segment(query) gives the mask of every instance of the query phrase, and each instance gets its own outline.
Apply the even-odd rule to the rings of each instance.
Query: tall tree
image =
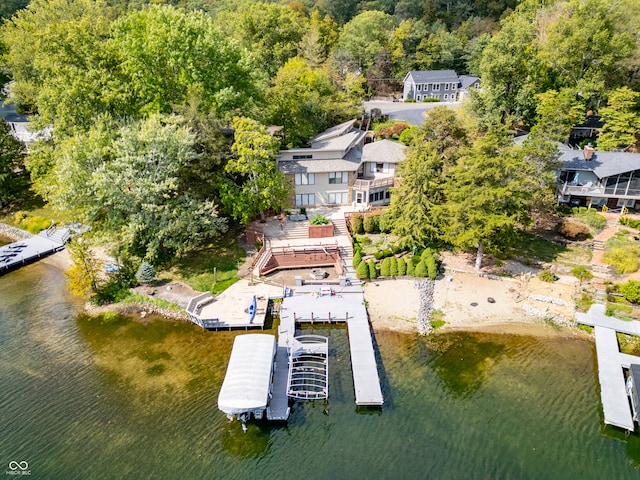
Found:
[[[446,218],[444,222],[444,238],[453,245],[464,250],[476,250],[476,269],[480,269],[483,252],[498,253],[512,245],[518,239],[518,228],[531,222],[530,212],[531,208],[531,171],[518,148],[510,146],[510,137],[504,127],[495,127],[487,135],[478,139],[468,153],[459,158],[456,165],[449,171],[450,175],[445,185],[446,207]]]
[[[264,71],[269,79],[290,59],[299,55],[301,42],[307,29],[305,19],[289,7],[272,3],[254,2],[242,2],[237,12],[229,12],[218,17],[218,22],[223,22],[225,30],[241,44],[249,53],[254,69]]]
[[[404,161],[398,165],[397,177],[399,182],[393,190],[390,207],[385,214],[387,222],[391,225],[393,233],[400,236],[404,245],[410,247],[416,246],[421,247],[437,243],[441,237],[440,226],[443,219],[441,205],[444,199],[441,179],[443,166],[442,158],[434,147],[427,144],[422,148],[415,148],[411,149]]]
[[[24,164],[24,145],[11,134],[11,129],[8,123],[0,118],[0,209],[5,207],[27,189],[28,183],[28,179]]]
[[[176,117],[155,115],[144,120],[122,124],[106,119],[96,119],[96,125],[85,134],[66,139],[58,148],[58,160],[48,177],[53,187],[47,193],[47,199],[56,207],[74,212],[81,221],[116,240],[121,251],[144,258],[156,264],[174,253],[184,251],[226,230],[226,221],[219,217],[214,200],[203,200],[185,187],[180,177],[196,157],[193,134]]]
[[[531,131],[532,136],[539,136],[546,139],[557,142],[566,142],[569,136],[572,127],[582,122],[585,116],[585,107],[577,100],[575,90],[571,88],[566,88],[559,91],[553,90],[538,94],[538,104],[536,107],[536,122]]]
[[[359,67],[364,70],[373,64],[379,52],[388,48],[392,37],[392,33],[396,23],[394,17],[379,11],[366,11],[354,17],[351,21],[344,25],[336,49],[346,51]]]
[[[265,127],[251,119],[238,117],[233,119],[234,141],[232,148],[236,156],[228,162],[225,168],[228,177],[221,179],[219,187],[223,205],[232,216],[243,224],[248,223],[258,215],[269,209],[279,210],[285,206],[288,199],[292,193],[292,187],[290,183],[276,168],[275,157],[279,150],[279,141],[268,133]]]
[[[613,150],[635,146],[640,140],[640,93],[633,91],[626,86],[616,90],[610,95],[607,107],[601,109],[600,111],[604,124],[601,132],[598,138],[598,147],[603,150]]]

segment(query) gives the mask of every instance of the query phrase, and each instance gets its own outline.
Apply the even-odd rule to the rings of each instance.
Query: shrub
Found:
[[[387,214],[383,213],[377,215],[378,219],[378,230],[382,233],[390,233],[393,226],[392,219]]]
[[[407,264],[403,258],[402,257],[397,259],[397,262],[398,276],[402,276],[406,275],[407,271]]]
[[[139,284],[149,284],[153,282],[156,278],[156,273],[152,265],[146,262],[142,262],[136,272],[135,277]]]
[[[619,222],[624,225],[628,226],[635,229],[640,229],[640,220],[638,219],[633,219],[626,217],[623,216],[619,218]]]
[[[398,140],[406,145],[408,145],[411,140],[411,136],[418,131],[418,127],[414,126],[411,127],[406,129],[401,133]]]
[[[356,269],[356,275],[358,279],[363,280],[369,278],[369,270],[367,262],[361,261],[358,265]]]
[[[390,275],[390,258],[386,258],[381,262],[380,267],[380,275],[382,276],[389,277]]]
[[[581,282],[584,280],[589,280],[594,277],[593,276],[592,272],[587,269],[586,267],[582,266],[577,266],[572,269],[572,272],[573,276],[577,278]]]
[[[591,227],[597,230],[601,230],[605,227],[607,222],[605,217],[597,212],[595,209],[588,209],[585,207],[574,208],[572,210],[573,216],[577,217],[582,221],[586,223]]]
[[[378,215],[374,214],[365,214],[363,222],[364,231],[367,233],[373,233],[379,231],[378,224],[379,224],[378,219]]]
[[[438,266],[437,268],[437,263],[433,255],[429,256],[428,255],[424,261],[427,271],[427,276],[432,279],[435,280],[437,276]]]
[[[364,246],[371,244],[371,238],[367,236],[363,235],[357,235],[356,237],[356,241],[360,244]]]
[[[313,217],[313,218],[310,222],[311,225],[327,225],[331,223],[331,220],[323,215],[318,214]]]
[[[414,275],[417,277],[427,277],[428,273],[427,266],[426,266],[424,261],[420,261],[416,266]]]
[[[628,282],[619,286],[618,288],[626,300],[632,303],[640,303],[640,281],[633,280],[629,280]]]
[[[617,247],[614,247],[606,251],[602,259],[608,264],[614,267],[617,273],[620,274],[631,273],[637,271],[639,267],[638,256],[640,253],[640,248],[633,246],[621,246]]]
[[[378,273],[377,271],[375,262],[371,258],[368,262],[369,277],[370,279],[374,279],[378,277]]]
[[[411,276],[415,276],[415,267],[413,262],[412,259],[406,260],[405,258],[406,264],[406,275]]]
[[[36,234],[43,230],[46,230],[52,224],[52,220],[39,216],[34,217],[26,217],[22,219],[19,225],[22,228],[30,232],[31,233]]]
[[[351,217],[351,225],[353,232],[357,234],[361,234],[364,233],[363,222],[363,218],[361,214],[359,213],[354,213]]]
[[[352,259],[352,264],[355,268],[356,267],[360,264],[362,260],[362,256],[360,251],[358,250],[356,250]]]
[[[421,101],[424,103],[429,103],[438,102],[441,100],[438,98],[426,97]]]
[[[558,224],[557,229],[558,233],[565,238],[572,240],[584,240],[589,236],[590,232],[588,225],[574,220],[564,220]]]
[[[548,270],[544,270],[539,273],[538,278],[542,281],[546,282],[551,283],[555,282],[556,278],[555,274],[552,272]]]
[[[392,256],[387,259],[389,260],[390,274],[391,277],[396,277],[398,274],[398,261],[396,257]]]

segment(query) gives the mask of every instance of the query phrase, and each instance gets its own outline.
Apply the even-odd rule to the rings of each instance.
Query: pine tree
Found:
[[[388,257],[381,262],[380,269],[380,275],[385,277],[389,277],[390,275],[390,258]]]
[[[406,258],[406,275],[409,276],[415,276],[415,268],[413,262],[411,258]]]
[[[153,282],[156,278],[156,273],[153,266],[146,262],[142,262],[137,271],[135,277],[139,284],[149,284]]]
[[[398,259],[394,256],[390,256],[389,259],[390,272],[389,272],[391,277],[396,277],[398,274]]]

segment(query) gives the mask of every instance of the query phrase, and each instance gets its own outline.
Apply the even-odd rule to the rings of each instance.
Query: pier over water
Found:
[[[70,236],[70,230],[67,228],[56,228],[53,226],[37,234],[1,247],[0,248],[0,274],[2,274],[32,262],[63,249]]]

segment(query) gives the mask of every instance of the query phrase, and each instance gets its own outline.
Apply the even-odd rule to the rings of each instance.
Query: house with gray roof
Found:
[[[605,206],[609,209],[620,209],[624,207],[631,209],[640,209],[640,154],[636,153],[613,151],[598,151],[589,145],[582,150],[559,144],[561,168],[559,172],[557,196],[560,203],[576,206]]]
[[[352,205],[356,208],[366,208],[369,204],[382,205],[389,202],[390,195],[389,188],[393,186],[396,164],[404,159],[404,145],[385,140],[365,144],[366,132],[354,127],[355,119],[331,128],[313,138],[308,148],[298,148],[280,151],[276,158],[278,170],[290,178],[295,188],[295,197],[291,200],[292,206],[301,207],[344,205]]]
[[[431,70],[427,71],[412,71],[408,72],[403,81],[403,101],[412,99],[418,102],[424,101],[427,98],[434,98],[440,101],[449,102],[461,100],[464,93],[470,89],[479,87],[479,78],[466,75],[459,76],[454,70]]]

